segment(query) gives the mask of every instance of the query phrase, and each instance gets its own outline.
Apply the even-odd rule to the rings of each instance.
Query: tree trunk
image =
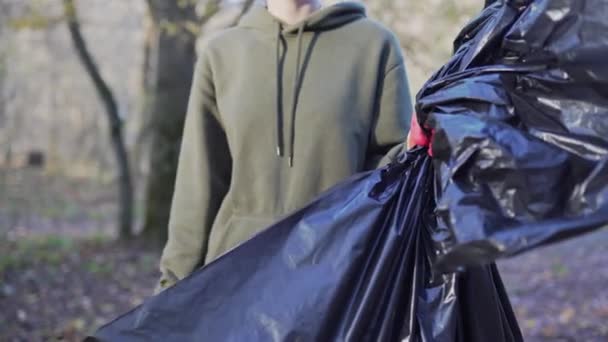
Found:
[[[144,111],[149,147],[149,174],[146,180],[144,199],[143,238],[160,245],[166,240],[170,206],[172,198],[181,138],[196,55],[195,50],[196,34],[184,28],[197,22],[194,4],[180,6],[177,1],[149,0],[148,5],[152,21],[145,48],[144,83],[145,100]]]
[[[146,110],[150,142],[149,176],[146,183],[144,206],[143,238],[160,245],[164,244],[167,238],[170,209],[174,186],[181,139],[196,55],[195,50],[197,30],[219,10],[221,0],[208,0],[200,19],[196,17],[193,0],[191,5],[179,6],[175,1],[155,0],[147,0],[152,20],[152,38],[146,47],[145,67]],[[243,4],[243,9],[237,17],[237,21],[253,3],[255,0],[246,0]]]
[[[79,22],[76,14],[76,10],[74,0],[63,0],[64,10],[71,38],[74,46],[79,58],[96,89],[101,100],[105,107],[110,126],[111,140],[113,149],[117,160],[119,179],[119,197],[120,205],[118,221],[119,223],[119,234],[121,239],[129,239],[132,235],[133,201],[133,193],[128,156],[123,137],[122,130],[122,125],[114,95],[100,73],[98,67],[89,51],[85,41],[81,33]]]

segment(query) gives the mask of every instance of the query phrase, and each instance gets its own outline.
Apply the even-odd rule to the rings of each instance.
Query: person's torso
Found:
[[[226,31],[209,50],[218,111],[226,134],[233,163],[230,188],[213,227],[207,259],[213,258],[284,215],[303,206],[323,191],[354,174],[365,169],[369,137],[377,110],[379,85],[386,66],[386,32],[371,21],[364,19],[327,32],[303,32],[300,69],[302,77],[295,114],[292,119],[293,84],[296,78],[297,34],[286,34],[279,55],[283,59],[281,72],[277,71],[277,52],[274,37],[256,31],[239,28]],[[278,128],[282,133],[288,151],[293,140],[293,166],[286,157],[277,156]],[[277,125],[278,105],[282,108],[281,125]],[[290,133],[293,123],[293,139]]]

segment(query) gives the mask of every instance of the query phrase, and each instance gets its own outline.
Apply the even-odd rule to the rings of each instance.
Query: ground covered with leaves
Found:
[[[0,174],[0,291],[0,341],[79,341],[95,328],[138,304],[151,293],[158,276],[157,267],[159,250],[141,242],[115,243],[112,227],[115,205],[113,187],[88,181],[53,178],[35,171]],[[608,341],[608,259],[606,255],[608,242],[608,229],[500,262],[499,266],[526,341]]]
[[[608,228],[604,230],[524,254],[517,257],[499,262],[499,267],[508,291],[520,325],[526,336],[526,341],[563,341],[608,342],[608,248]]]
[[[150,295],[157,277],[156,267],[158,256],[140,246],[116,243],[106,240],[73,240],[57,237],[44,238],[18,241],[0,242],[0,248],[2,255],[0,262],[0,341],[52,341],[57,340],[80,341],[87,332],[141,302],[145,297]]]

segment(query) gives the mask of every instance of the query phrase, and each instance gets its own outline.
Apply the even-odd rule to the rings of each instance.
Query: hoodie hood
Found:
[[[316,36],[324,31],[336,29],[344,25],[366,17],[365,6],[354,2],[342,2],[337,4],[320,9],[298,23],[291,25],[287,25],[271,14],[265,7],[255,6],[245,15],[239,23],[240,27],[249,28],[271,33],[275,32],[276,60],[276,151],[278,157],[283,157],[285,153],[285,146],[287,142],[287,155],[290,167],[294,166],[293,162],[295,138],[295,119],[297,111],[299,94],[304,75],[305,65],[302,65],[302,56],[310,56],[313,45],[309,43],[303,54],[303,32],[313,32]],[[288,142],[285,141],[283,123],[285,119],[283,107],[283,73],[285,57],[288,43],[286,37],[296,35],[296,50],[295,77],[293,81],[291,103],[289,108],[290,126],[288,133]],[[285,48],[282,48],[285,43]]]
[[[278,23],[282,28],[282,33],[296,33],[300,28],[304,31],[320,31],[331,30],[365,17],[366,15],[365,7],[361,4],[354,2],[343,2],[330,6],[324,7],[315,12],[305,19],[298,23],[291,25],[287,25],[282,22],[271,14],[268,11],[264,6],[253,6],[243,17],[237,26],[248,28],[274,33]]]

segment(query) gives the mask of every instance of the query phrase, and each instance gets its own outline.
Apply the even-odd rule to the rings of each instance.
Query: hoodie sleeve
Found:
[[[168,240],[163,251],[160,262],[161,278],[156,290],[158,292],[188,275],[201,264],[205,256],[210,229],[229,186],[232,163],[225,132],[219,117],[211,71],[208,59],[203,52],[196,64],[184,127],[168,230]]]
[[[406,148],[405,144],[409,127],[410,119],[413,111],[405,64],[401,51],[397,42],[393,46],[392,56],[388,59],[393,61],[386,70],[379,84],[377,104],[376,108],[375,119],[373,123],[367,155],[367,169],[374,169],[388,164],[398,153]]]

